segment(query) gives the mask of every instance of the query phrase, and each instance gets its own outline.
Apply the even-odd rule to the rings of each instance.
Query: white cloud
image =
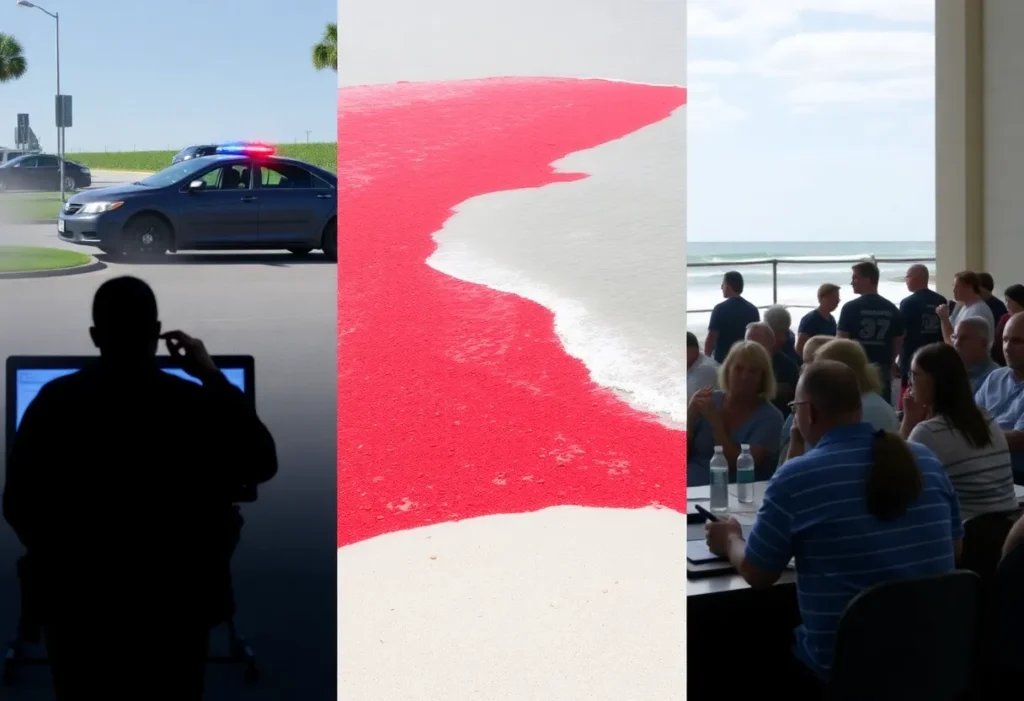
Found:
[[[830,104],[894,102],[928,100],[934,98],[934,80],[927,78],[908,78],[865,82],[849,81],[817,81],[800,84],[788,89],[784,96],[787,101],[795,105],[797,113],[805,113],[812,111],[813,106]]]
[[[687,104],[687,125],[688,131],[699,131],[703,132],[724,129],[746,120],[750,117],[746,111],[723,98],[715,84],[697,83],[688,87]]]
[[[852,15],[885,21],[921,23],[934,22],[934,0],[688,0],[688,34],[693,37],[744,37],[756,39],[798,25],[803,14],[811,12]]]
[[[720,75],[730,75],[738,73],[741,67],[737,62],[717,60],[698,60],[696,61],[689,61],[687,65],[687,72],[689,76]]]
[[[896,74],[910,72],[931,72],[934,67],[934,35],[926,32],[885,32],[840,31],[836,32],[806,32],[786,37],[771,45],[758,61],[758,69],[768,75],[801,79],[861,75]]]

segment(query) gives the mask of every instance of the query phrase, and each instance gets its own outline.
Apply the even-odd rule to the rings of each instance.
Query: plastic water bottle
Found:
[[[728,462],[722,446],[715,446],[714,455],[710,463],[710,511],[715,512],[724,512],[728,510]]]
[[[737,459],[736,467],[737,475],[737,495],[739,503],[749,504],[754,502],[755,463],[748,444],[741,444],[741,452]]]

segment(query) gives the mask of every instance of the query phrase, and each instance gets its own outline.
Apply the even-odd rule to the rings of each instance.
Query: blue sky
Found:
[[[934,0],[688,0],[688,241],[871,241],[930,240],[934,238]]]
[[[311,47],[320,37],[326,23],[336,21],[336,0],[302,0],[300,8],[284,0],[250,0],[230,2],[203,0],[41,0],[40,5],[61,15],[61,91],[74,97],[74,126],[67,130],[67,151],[172,149],[198,142],[249,139],[283,142],[306,141],[308,129],[311,141],[336,141],[336,75],[331,71],[316,73],[310,62]],[[44,149],[55,150],[54,104],[55,84],[54,21],[37,10],[16,5],[16,0],[0,0],[0,32],[11,34],[22,43],[30,69],[19,81],[0,85],[0,145],[12,145],[17,112],[27,112]]]

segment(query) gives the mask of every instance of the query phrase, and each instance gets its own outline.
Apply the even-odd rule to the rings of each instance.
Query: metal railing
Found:
[[[895,263],[935,263],[935,257],[889,257],[881,258],[873,256],[863,257],[817,258],[763,258],[713,262],[702,262],[688,263],[686,268],[719,268],[727,270],[744,266],[771,265],[772,268],[772,306],[778,303],[779,264],[794,265],[848,263],[852,265],[861,262],[869,261],[876,264]],[[714,309],[688,309],[687,314],[711,313]],[[762,310],[767,308],[771,305],[765,305],[757,308]],[[796,308],[803,305],[788,305]],[[807,305],[809,309],[815,305]]]

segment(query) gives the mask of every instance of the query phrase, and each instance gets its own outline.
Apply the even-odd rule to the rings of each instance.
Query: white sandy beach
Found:
[[[389,534],[343,548],[338,555],[339,698],[348,701],[672,701],[686,697],[685,562],[686,515],[666,509],[600,509],[565,506],[524,514],[491,516]]]

